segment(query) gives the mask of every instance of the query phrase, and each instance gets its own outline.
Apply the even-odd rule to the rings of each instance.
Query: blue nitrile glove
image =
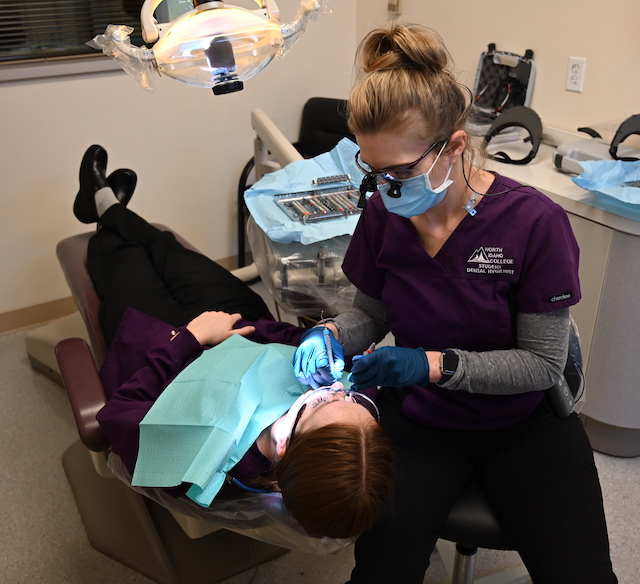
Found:
[[[353,389],[360,390],[375,386],[406,387],[415,384],[425,386],[429,383],[429,363],[424,349],[420,348],[415,349],[385,346],[377,349],[371,353],[354,359],[354,364],[349,379],[353,384]]]
[[[316,389],[320,387],[330,385],[336,381],[341,380],[345,364],[343,348],[328,328],[320,327],[314,327],[303,333],[300,344],[296,350],[293,360],[294,372],[300,382],[311,386]],[[327,347],[327,341],[330,345],[333,359],[330,363]]]

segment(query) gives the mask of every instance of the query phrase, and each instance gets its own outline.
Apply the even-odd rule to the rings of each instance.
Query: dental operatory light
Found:
[[[193,0],[193,7],[169,22],[158,22],[156,10],[164,0],[145,0],[141,10],[141,22],[144,41],[153,48],[135,47],[129,42],[130,27],[109,25],[104,35],[97,36],[88,44],[112,57],[145,89],[151,89],[152,70],[193,86],[212,88],[215,95],[235,92],[243,89],[244,82],[258,73],[277,56],[282,56],[295,42],[309,21],[316,19],[328,10],[328,0],[301,0],[296,17],[292,23],[280,25],[280,14],[274,0],[255,0],[260,8],[254,10],[228,5],[222,1]]]
[[[279,22],[279,13],[273,2],[262,0],[260,9],[255,11],[233,6],[225,6],[222,1],[207,2],[195,0],[194,9],[182,15],[161,30],[153,16],[153,12],[163,0],[146,0],[141,11],[143,37],[146,43],[154,43],[153,50],[158,71],[180,81],[199,87],[212,87],[215,95],[243,90],[243,80],[252,77],[260,71],[272,60],[283,43]]]

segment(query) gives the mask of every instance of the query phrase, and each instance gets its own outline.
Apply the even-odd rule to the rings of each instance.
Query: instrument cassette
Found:
[[[293,193],[288,193],[274,196],[275,202],[286,214],[291,219],[304,224],[354,215],[361,213],[361,209],[357,206],[359,198],[359,191],[356,186],[351,183],[351,176],[347,174],[315,178],[312,182],[314,186],[319,187],[310,190]],[[348,185],[338,185],[334,184],[348,182]]]

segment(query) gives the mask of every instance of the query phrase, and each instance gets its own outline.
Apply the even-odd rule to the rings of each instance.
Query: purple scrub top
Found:
[[[384,302],[391,330],[398,346],[436,350],[451,348],[472,351],[508,349],[515,347],[515,312],[538,313],[567,308],[578,302],[581,297],[578,274],[579,250],[565,211],[541,193],[497,174],[489,190],[476,207],[477,214],[466,216],[433,258],[426,253],[416,230],[410,220],[388,212],[378,194],[372,195],[359,222],[344,260],[343,270],[352,283],[366,295]],[[484,429],[503,427],[526,418],[542,400],[544,391],[504,396],[474,394],[464,390],[454,391],[430,384],[426,387],[413,386],[402,404],[402,413],[417,423],[443,428]]]
[[[133,474],[138,453],[139,439],[139,424],[169,382],[193,360],[200,356],[203,349],[193,335],[183,327],[174,327],[133,309],[127,308],[100,371],[100,376],[108,403],[98,412],[97,418],[111,445],[112,451],[119,455],[131,474]],[[252,324],[257,330],[247,338],[259,343],[274,342],[296,346],[304,329],[287,323],[275,321],[269,314],[257,321],[240,320],[236,325],[236,329]],[[254,444],[231,471],[232,476],[243,482],[258,476],[266,476],[270,474],[272,464]],[[233,485],[225,484],[220,493],[222,497],[242,491]],[[165,490],[175,496],[185,494],[189,484]]]

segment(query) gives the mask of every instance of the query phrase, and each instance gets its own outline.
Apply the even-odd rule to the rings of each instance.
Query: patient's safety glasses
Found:
[[[326,388],[322,388],[313,391],[301,405],[298,411],[289,436],[289,444],[293,439],[294,435],[303,413],[308,408],[315,408],[322,404],[338,400],[342,396],[344,401],[349,402],[356,403],[366,408],[366,409],[378,423],[380,418],[378,409],[374,401],[365,395],[356,391],[342,389]]]

